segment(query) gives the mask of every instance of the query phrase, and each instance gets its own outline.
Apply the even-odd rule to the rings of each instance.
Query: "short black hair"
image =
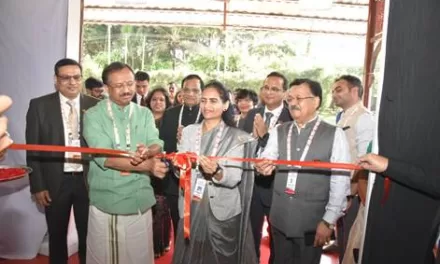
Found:
[[[181,83],[181,89],[185,88],[184,87],[184,83],[189,80],[194,79],[198,79],[200,82],[200,86],[203,90],[204,84],[204,83],[202,79],[199,75],[195,74],[190,74],[183,78],[183,79]]]
[[[56,76],[58,76],[60,68],[66,66],[78,66],[82,75],[82,66],[75,60],[67,58],[60,59],[62,60],[57,61],[54,67],[54,72]]]
[[[348,83],[349,83],[350,87],[349,87],[350,89],[356,87],[358,88],[358,97],[361,98],[362,98],[363,94],[363,86],[361,81],[358,77],[351,75],[342,75],[335,80],[335,82],[339,81],[344,80]]]
[[[89,77],[89,78],[85,80],[85,88],[91,90],[94,88],[100,88],[104,86],[104,85],[101,81],[96,78],[93,77]]]
[[[108,81],[109,75],[114,72],[117,71],[123,70],[125,68],[129,69],[134,75],[134,72],[131,67],[127,64],[120,62],[112,62],[111,64],[107,65],[104,69],[102,73],[102,79],[103,83],[107,85],[109,84]]]
[[[282,74],[279,72],[274,71],[274,72],[269,73],[266,77],[266,79],[270,77],[277,77],[282,79],[283,81],[283,89],[285,92],[288,88],[288,81],[286,77]]]
[[[148,81],[148,82],[150,81],[150,77],[148,73],[143,71],[137,71],[135,75],[135,80],[138,81]]]
[[[235,91],[235,103],[238,104],[238,101],[242,99],[249,98],[253,101],[253,102],[255,106],[258,102],[258,96],[256,92],[254,91],[253,90],[240,88]]]
[[[304,78],[299,78],[294,80],[290,83],[289,87],[296,86],[303,84],[307,84],[310,89],[311,92],[314,96],[319,97],[320,101],[317,109],[319,109],[322,103],[322,88],[320,83],[316,81],[310,79]]]

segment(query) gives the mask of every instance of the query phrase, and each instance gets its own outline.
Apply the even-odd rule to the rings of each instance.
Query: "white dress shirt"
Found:
[[[269,132],[275,127],[280,115],[281,115],[282,111],[284,107],[284,105],[282,102],[281,105],[278,107],[272,110],[272,111],[267,108],[267,106],[265,106],[263,119],[266,123],[266,113],[270,113],[269,112],[273,114],[270,121]]]
[[[330,181],[329,201],[326,206],[326,211],[323,217],[325,221],[331,224],[336,224],[336,221],[343,215],[347,205],[347,197],[350,193],[350,171],[332,170]],[[351,163],[351,158],[348,143],[344,131],[340,128],[336,128],[335,135],[332,147],[331,162],[340,163]],[[270,134],[267,145],[261,153],[260,158],[274,159],[275,160],[279,159],[278,144],[278,129],[273,129]],[[310,152],[314,151],[311,147]],[[299,127],[297,126],[298,131],[300,131]],[[314,121],[315,119],[308,122]],[[295,126],[296,122],[294,122]]]
[[[70,111],[70,107],[67,102],[70,100],[64,96],[60,93],[59,92],[60,98],[60,102],[62,115],[64,132],[65,146],[72,146],[71,141],[69,136],[71,133],[68,121]],[[83,166],[78,163],[73,163],[65,162],[64,165],[64,171],[67,172],[79,172],[83,171]],[[80,96],[79,95],[74,99],[72,100],[74,103],[76,110],[78,118],[80,119]],[[81,120],[78,120],[78,129],[80,129],[80,121]],[[68,158],[68,154],[66,151],[65,156],[66,160]]]

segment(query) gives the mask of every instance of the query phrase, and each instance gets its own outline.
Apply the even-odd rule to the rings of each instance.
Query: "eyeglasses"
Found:
[[[58,77],[61,83],[66,84],[68,83],[72,80],[77,83],[81,81],[82,77],[81,75],[76,75],[72,76],[66,75],[59,75],[56,77]]]
[[[285,100],[289,103],[295,100],[299,103],[300,103],[305,100],[308,99],[315,98],[315,96],[309,96],[307,97],[289,97]]]
[[[126,81],[128,82],[119,83],[108,85],[109,86],[112,88],[117,89],[121,89],[125,87],[132,88],[134,86],[135,82],[133,81]]]
[[[261,88],[263,89],[262,90],[265,92],[269,92],[278,93],[284,90],[281,89],[276,87],[271,87],[265,86]]]

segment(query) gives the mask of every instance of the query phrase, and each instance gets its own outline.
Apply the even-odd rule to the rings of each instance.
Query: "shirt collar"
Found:
[[[356,109],[362,105],[362,101],[360,101],[356,103],[347,109],[341,112],[344,114],[347,113],[351,113],[352,111],[356,111]]]
[[[60,101],[62,105],[66,104],[68,101],[72,101],[76,104],[74,105],[79,105],[80,97],[79,93],[78,96],[74,99],[73,100],[69,99],[66,97],[60,92],[59,93]]]
[[[309,128],[314,125],[318,118],[318,114],[316,114],[314,118],[308,121],[303,128],[300,128],[298,125],[296,121],[294,121],[294,123],[296,127],[298,130],[305,129]]]
[[[284,105],[285,104],[281,103],[280,106],[279,106],[271,111],[271,110],[268,109],[267,106],[265,106],[264,113],[268,113],[269,112],[273,113],[274,116],[279,116],[281,113],[284,107]]]

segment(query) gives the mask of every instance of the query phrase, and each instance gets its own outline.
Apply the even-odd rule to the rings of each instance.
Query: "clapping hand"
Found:
[[[254,121],[253,128],[254,126],[253,132],[254,136],[261,138],[268,132],[268,129],[265,124],[263,117],[258,113],[255,116]]]

